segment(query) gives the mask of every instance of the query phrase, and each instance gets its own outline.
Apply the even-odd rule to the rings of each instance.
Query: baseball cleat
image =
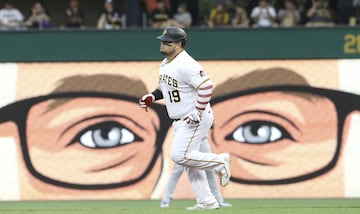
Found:
[[[223,187],[229,184],[231,175],[230,168],[230,154],[228,153],[221,153],[223,154],[219,154],[224,158],[224,166],[217,174],[219,175],[220,179],[220,185]]]
[[[166,208],[170,207],[170,204],[165,202],[161,202],[160,207],[162,208]]]
[[[222,207],[232,207],[232,204],[228,203],[224,201],[223,201],[219,203],[219,206]]]
[[[206,210],[219,209],[220,207],[218,203],[217,202],[213,202],[215,203],[205,205],[203,204],[196,204],[196,205],[192,207],[188,207],[185,209],[190,210]]]

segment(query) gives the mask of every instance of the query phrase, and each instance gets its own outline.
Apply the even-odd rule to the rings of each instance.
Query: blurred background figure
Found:
[[[336,3],[336,7],[335,8],[336,12],[336,16],[335,18],[336,24],[341,25],[346,25],[350,24],[350,18],[356,17],[355,16],[355,6],[357,1],[360,3],[360,0],[338,0]]]
[[[269,4],[268,0],[259,0],[258,5],[252,9],[250,17],[251,17],[252,25],[254,27],[274,27],[279,25],[276,22],[276,12],[275,8],[271,5]]]
[[[332,20],[332,15],[328,7],[329,3],[327,0],[313,0],[312,3],[312,7],[307,11],[306,15],[309,20],[306,24],[306,26],[310,27],[329,26],[334,26],[334,22]]]
[[[208,21],[208,26],[211,27],[215,27],[226,26],[230,24],[229,22],[230,20],[230,15],[227,9],[223,3],[218,3],[215,8],[212,9],[209,16]]]
[[[112,30],[113,29],[119,29],[125,26],[122,26],[123,17],[121,13],[115,9],[115,8],[114,4],[112,0],[106,0],[104,4],[104,9],[99,18],[97,22],[97,28],[100,29]]]
[[[83,10],[80,8],[80,4],[78,0],[70,0],[69,5],[65,10],[65,15],[63,23],[61,27],[62,28],[78,28],[82,29],[85,28],[85,18]]]
[[[177,21],[177,25],[180,27],[190,27],[192,23],[192,16],[190,12],[188,11],[187,6],[187,5],[183,3],[184,4],[180,4],[177,8],[177,12],[174,14],[173,18],[176,23]]]
[[[240,3],[236,3],[234,6],[234,14],[231,21],[233,27],[247,27],[249,26],[249,22],[248,15],[247,13],[244,5]]]
[[[1,9],[0,10],[0,29],[3,30],[20,30],[21,28],[22,21],[24,20],[23,14],[16,8],[15,8],[13,3],[9,0],[5,0],[3,4],[3,8]]]
[[[149,22],[149,26],[153,28],[162,28],[167,26],[171,24],[169,23],[172,23],[171,16],[170,8],[169,8],[164,0],[157,0],[157,4],[155,9],[150,13]]]
[[[40,1],[38,1],[33,4],[30,15],[24,23],[24,26],[29,29],[44,29],[51,28],[52,26],[50,16],[48,15],[44,6]]]
[[[297,9],[296,4],[294,0],[285,0],[284,4],[282,9],[280,9],[278,15],[278,19],[280,23],[280,26],[285,27],[293,27],[299,24],[301,19],[299,10]]]
[[[353,26],[356,25],[360,25],[360,0],[354,0],[353,4],[354,10],[355,10],[354,15],[351,16],[349,21],[349,25]]]
[[[212,0],[213,7],[214,6],[215,6],[219,4],[223,4],[226,8],[229,8],[233,6],[233,1],[231,0]]]
[[[336,24],[341,25],[346,25],[355,26],[360,24],[360,0],[339,0],[337,1],[336,10]]]
[[[212,0],[198,0],[197,2],[199,9],[199,25],[203,26],[207,26],[208,24],[209,15],[212,9],[213,9]]]

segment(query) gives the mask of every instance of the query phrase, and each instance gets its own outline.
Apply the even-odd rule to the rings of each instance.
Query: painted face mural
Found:
[[[261,192],[270,188],[271,192],[262,194],[270,197],[284,191],[279,197],[313,196],[307,189],[300,187],[311,182],[315,183],[319,182],[318,186],[312,186],[317,189],[318,196],[332,196],[343,188],[342,182],[327,181],[328,175],[334,174],[341,163],[341,154],[345,147],[349,115],[359,110],[360,97],[354,94],[310,86],[306,79],[293,71],[281,68],[272,68],[268,69],[256,70],[237,78],[232,78],[219,85],[214,92],[213,107],[216,123],[210,135],[214,151],[219,152],[229,151],[232,155],[232,180],[235,184],[233,188],[225,189],[236,195],[236,188],[258,187],[258,191],[248,194],[255,197]],[[328,188],[320,189],[321,185],[326,186],[330,184],[335,191],[328,194]],[[275,188],[278,192],[272,192]]]
[[[171,142],[171,122],[168,118],[162,102],[152,104],[147,113],[137,105],[139,97],[156,87],[159,62],[121,62],[85,63],[24,63],[0,65],[0,169],[8,175],[0,180],[1,189],[0,200],[73,199],[139,199],[160,198],[172,165],[168,154]],[[289,60],[285,61],[205,61],[201,62],[215,85],[212,102],[215,120],[214,126],[208,136],[213,153],[231,152],[232,183],[221,190],[226,198],[317,197],[345,197],[360,196],[357,165],[360,161],[356,152],[360,150],[358,132],[359,126],[359,86],[354,75],[359,75],[355,71],[360,65],[358,60]],[[192,198],[191,189],[186,178],[181,178],[173,198]]]

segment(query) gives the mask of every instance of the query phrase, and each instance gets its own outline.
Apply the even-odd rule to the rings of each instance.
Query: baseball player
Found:
[[[230,155],[227,153],[217,154],[200,152],[200,146],[203,139],[206,139],[207,133],[213,122],[213,114],[209,102],[212,94],[213,84],[202,68],[200,64],[189,55],[184,48],[186,41],[186,33],[182,28],[169,26],[165,28],[162,34],[156,38],[161,40],[160,47],[160,51],[165,57],[160,66],[160,71],[158,83],[158,88],[151,93],[145,95],[140,98],[139,103],[140,107],[147,110],[151,103],[157,100],[164,99],[169,117],[174,120],[173,124],[173,141],[170,153],[171,159],[177,164],[184,166],[186,171],[197,202],[196,206],[187,209],[218,209],[219,205],[214,196],[211,192],[206,177],[205,170],[213,170],[220,176],[220,186],[226,186],[229,182],[231,177],[229,163],[230,165]]]

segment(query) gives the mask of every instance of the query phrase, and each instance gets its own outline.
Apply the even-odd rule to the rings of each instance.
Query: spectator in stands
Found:
[[[113,1],[111,0],[106,0],[104,4],[104,11],[103,11],[98,19],[97,24],[97,28],[100,29],[112,30],[113,29],[120,29],[122,24],[122,15],[119,11],[115,10]]]
[[[199,12],[199,24],[202,25],[207,26],[208,24],[209,15],[212,9],[213,9],[212,0],[198,0],[198,5],[199,9],[198,14]]]
[[[191,13],[187,10],[187,5],[183,3],[184,4],[180,4],[177,9],[177,12],[175,13],[173,18],[176,23],[177,21],[178,26],[181,27],[190,27],[192,23],[192,17]]]
[[[353,26],[356,25],[360,25],[360,0],[354,0],[353,5],[355,12],[354,10],[354,15],[351,17],[350,18],[349,25]]]
[[[213,4],[213,6],[215,6],[219,4],[223,4],[225,6],[223,7],[230,8],[234,6],[234,5],[232,0],[212,0]]]
[[[43,29],[50,28],[52,27],[51,22],[50,16],[47,13],[43,4],[39,1],[38,1],[34,3],[31,9],[31,13],[30,15],[24,23],[25,27],[31,29]]]
[[[306,26],[312,27],[327,26],[334,26],[334,24],[331,19],[332,19],[332,16],[330,11],[328,7],[328,1],[326,0],[313,0],[312,3],[312,7],[307,11],[306,16],[310,19],[306,24]]]
[[[235,27],[248,27],[249,25],[249,21],[247,13],[245,8],[242,4],[238,3],[237,2],[234,6],[234,15],[232,19],[232,25]]]
[[[224,4],[222,3],[220,3],[216,5],[216,7],[211,10],[208,21],[208,26],[210,27],[214,27],[225,26],[229,25],[230,17],[230,16]]]
[[[280,24],[280,26],[285,27],[293,27],[299,24],[301,19],[300,14],[300,13],[296,7],[296,4],[294,0],[285,0],[284,4],[284,8],[279,10],[278,17]]]
[[[143,3],[145,7],[144,9],[145,9],[147,14],[150,15],[152,11],[155,11],[153,10],[157,9],[158,5],[157,5],[159,0],[141,0]],[[163,0],[165,4],[165,7],[170,8],[171,8],[172,3],[171,5],[170,0]]]
[[[252,25],[254,27],[274,27],[279,25],[276,22],[276,12],[274,7],[269,4],[268,0],[259,0],[258,6],[257,6],[252,9],[250,17],[251,17]]]
[[[338,0],[336,3],[336,24],[342,25],[346,25],[351,24],[350,21],[350,17],[354,22],[355,12],[355,8],[354,8],[358,1],[360,4],[360,0]]]
[[[3,7],[4,8],[0,9],[0,29],[3,30],[20,30],[21,28],[22,22],[24,19],[23,14],[18,9],[14,7],[13,3],[9,0],[5,0],[7,1],[4,1]]]
[[[83,10],[80,8],[80,4],[78,0],[70,0],[69,5],[66,9],[65,12],[65,17],[63,23],[61,27],[64,28],[81,28],[81,29],[85,28],[85,19]]]
[[[167,6],[165,1],[163,0],[158,0],[156,9],[153,10],[150,15],[149,20],[149,26],[153,28],[163,28],[169,25],[173,22],[171,18],[171,14],[170,10]]]
[[[360,0],[340,0],[342,1],[337,1],[336,14],[336,24],[344,25],[345,24],[351,26],[355,26],[360,24]]]

